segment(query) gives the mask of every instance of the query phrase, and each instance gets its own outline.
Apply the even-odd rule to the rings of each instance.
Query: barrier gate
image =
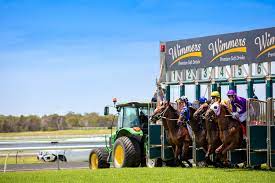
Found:
[[[172,147],[168,142],[167,140],[167,136],[163,125],[162,124],[161,120],[158,121],[157,124],[150,124],[149,122],[148,133],[148,150],[149,158],[152,159],[160,159],[163,161],[167,161],[172,160],[174,159],[174,155]],[[192,158],[191,155],[193,154],[189,153],[190,155],[190,159]],[[192,146],[190,146],[189,149],[192,148]]]
[[[247,162],[249,167],[256,166],[266,163],[269,169],[275,167],[275,128],[274,121],[275,99],[271,98],[268,98],[267,101],[262,101],[253,99],[249,99],[247,105],[248,118],[247,121]]]
[[[248,166],[249,167],[253,167],[258,166],[262,164],[266,164],[270,169],[275,167],[275,99],[269,98],[265,101],[253,99],[247,99],[247,123],[246,146],[242,149],[236,149],[228,152],[228,159],[234,164],[242,163],[246,161]],[[149,124],[148,137],[148,151],[150,159],[156,159],[160,158],[164,161],[168,161],[174,158],[172,146],[168,142],[166,138],[166,133],[164,128],[162,124]],[[196,148],[195,140],[193,136],[193,146],[189,146],[192,148],[192,152],[193,162],[197,164],[199,162],[204,160],[204,151],[200,148]]]
[[[268,134],[269,140],[267,141],[268,143],[268,164],[269,168],[274,168],[275,166],[275,100],[274,98],[272,99],[268,99],[271,100],[271,107],[272,107],[270,111],[271,115],[270,116],[270,120],[268,126]]]

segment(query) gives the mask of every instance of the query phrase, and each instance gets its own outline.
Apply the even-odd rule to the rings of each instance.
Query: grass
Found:
[[[225,182],[239,182],[243,183],[248,182],[263,182],[267,183],[275,182],[275,172],[268,171],[237,169],[225,169],[203,168],[132,168],[122,169],[103,169],[94,171],[88,170],[65,170],[57,171],[53,170],[49,171],[16,172],[0,173],[0,182],[18,182],[22,183],[27,182],[93,182],[125,182],[129,183],[136,182],[140,183],[143,182],[187,182],[209,182],[213,183],[218,182],[224,183]]]
[[[95,135],[106,134],[110,134],[111,129],[90,129],[86,130],[68,130],[50,131],[43,131],[25,132],[16,132],[4,133],[0,133],[0,138],[7,137],[20,137],[37,136],[52,136],[69,135]]]
[[[17,160],[17,164],[27,164],[42,163],[42,161],[38,161],[36,157],[37,156],[18,156]],[[16,164],[16,157],[12,156],[13,157],[8,157],[7,164]],[[4,164],[6,157],[0,157],[0,165],[3,164]]]

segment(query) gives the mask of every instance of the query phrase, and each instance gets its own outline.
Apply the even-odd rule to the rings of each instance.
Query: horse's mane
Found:
[[[167,107],[168,107],[175,116],[178,117],[178,113],[176,109],[170,104],[172,103],[169,103]]]
[[[221,108],[225,108],[226,114],[227,115],[229,115],[227,117],[231,120],[239,122],[239,120],[235,119],[231,116],[231,113],[229,107],[227,105],[221,104],[221,106],[220,104]]]
[[[195,107],[191,106],[188,107],[191,113],[191,110],[194,114],[197,109]]]
[[[171,104],[170,102],[168,106],[173,112],[177,112],[177,111]]]
[[[230,110],[228,106],[223,104],[220,104],[221,109],[222,108],[225,108],[226,114],[226,115],[230,115],[231,114]]]

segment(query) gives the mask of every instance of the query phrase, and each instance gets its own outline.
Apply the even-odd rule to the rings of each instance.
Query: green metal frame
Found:
[[[236,79],[230,82],[229,82],[225,80],[219,80],[214,82],[216,83],[212,83],[211,86],[212,91],[217,91],[221,92],[221,90],[220,86],[223,85],[229,85],[229,89],[237,90],[237,85],[243,84],[247,84],[247,89],[248,87],[247,94],[248,98],[252,98],[254,93],[253,92],[253,85],[256,84],[265,83],[266,85],[266,99],[272,97],[273,97],[273,83],[275,83],[275,78],[273,77],[269,78],[265,78],[267,79],[261,78],[253,78],[250,80],[240,79]],[[206,83],[210,83],[210,81],[207,82],[203,81],[198,83],[187,81],[189,82],[184,82],[184,83],[180,85],[180,96],[185,95],[185,84],[194,84],[196,87],[196,98],[197,100],[200,96],[200,84]],[[172,84],[168,84],[166,87],[166,100],[170,100],[170,85],[174,85]]]

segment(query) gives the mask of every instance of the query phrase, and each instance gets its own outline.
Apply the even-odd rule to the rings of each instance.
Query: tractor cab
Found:
[[[118,117],[118,122],[117,127],[118,129],[125,128],[133,128],[138,127],[142,130],[145,130],[145,132],[148,128],[148,117],[149,113],[153,110],[152,106],[151,109],[149,104],[147,103],[129,102],[131,103],[118,104],[116,107],[119,114]]]
[[[111,162],[115,168],[128,167],[133,167],[142,166],[146,165],[147,151],[148,128],[149,120],[149,115],[153,113],[156,105],[155,103],[149,103],[131,102],[116,104],[116,99],[112,101],[114,102],[114,106],[118,113],[117,124],[117,128],[113,134],[111,129],[111,135],[108,146],[106,140],[106,148],[101,148],[95,149],[90,153],[90,157],[89,162],[92,169],[109,167]],[[104,110],[104,115],[108,115],[110,106],[106,106]]]

